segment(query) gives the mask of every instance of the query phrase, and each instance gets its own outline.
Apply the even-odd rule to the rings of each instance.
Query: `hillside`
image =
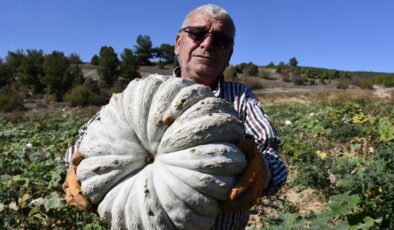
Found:
[[[275,69],[271,68],[259,67],[259,71],[265,73],[264,77],[254,76],[250,76],[244,73],[238,74],[236,78],[228,79],[229,80],[243,83],[248,85],[257,95],[277,97],[286,95],[291,96],[315,94],[330,94],[343,92],[344,90],[338,88],[338,82],[342,80],[341,78],[335,79],[328,79],[323,81],[318,78],[313,80],[312,84],[309,82],[302,84],[297,84],[290,80],[285,82],[283,79],[283,74],[277,73]],[[363,96],[372,92],[372,94],[380,98],[385,98],[394,99],[394,88],[386,88],[376,85],[374,85],[372,89],[368,91],[362,89],[354,83],[348,83],[347,91],[354,96]],[[172,75],[173,69],[173,65],[167,65],[163,68],[159,68],[155,65],[150,66],[140,66],[139,71],[142,77],[144,77],[156,73],[164,75]],[[365,78],[376,78],[387,73],[363,72],[338,71],[339,73],[348,74],[348,80],[351,79],[355,80]],[[99,79],[96,66],[89,64],[81,64],[80,66],[85,78],[91,78],[95,80]],[[313,69],[317,71],[334,72],[338,70],[334,70],[306,67],[301,67],[301,72],[304,72]]]

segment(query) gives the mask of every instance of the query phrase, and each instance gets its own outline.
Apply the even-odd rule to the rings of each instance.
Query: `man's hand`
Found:
[[[65,196],[67,204],[78,209],[78,210],[85,211],[89,211],[94,210],[94,208],[92,204],[82,195],[81,189],[81,185],[77,178],[76,171],[77,167],[82,160],[83,160],[83,156],[81,155],[79,151],[73,154],[68,174],[65,181],[64,187],[63,187],[66,194],[66,196]]]
[[[248,165],[246,169],[242,175],[238,179],[235,185],[230,191],[228,196],[229,200],[224,202],[223,206],[223,210],[227,211],[232,210],[243,210],[248,209],[254,205],[257,200],[261,195],[265,185],[265,181],[269,172],[265,162],[252,140],[246,139],[238,145],[238,148],[245,154]]]

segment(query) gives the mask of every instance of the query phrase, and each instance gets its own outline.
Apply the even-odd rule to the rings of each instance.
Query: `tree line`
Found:
[[[151,59],[156,58],[160,64],[174,63],[175,58],[174,51],[174,46],[165,43],[157,47],[153,47],[149,35],[138,35],[135,45],[131,48],[126,48],[118,55],[111,46],[102,46],[98,54],[94,55],[91,59],[91,64],[96,65],[99,77],[99,82],[94,82],[90,79],[84,79],[80,66],[82,62],[78,54],[74,53],[67,56],[62,52],[56,50],[46,54],[42,50],[36,49],[9,51],[5,59],[0,59],[0,93],[5,93],[16,92],[24,97],[36,94],[44,94],[53,96],[56,101],[64,101],[66,93],[71,91],[75,87],[83,85],[91,91],[96,91],[99,95],[98,88],[110,88],[119,77],[128,82],[140,76],[138,71],[140,65],[151,65]]]

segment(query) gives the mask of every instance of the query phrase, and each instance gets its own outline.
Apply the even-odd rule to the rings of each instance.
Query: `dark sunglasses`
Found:
[[[217,47],[225,48],[229,48],[233,46],[233,38],[230,37],[226,35],[222,32],[212,32],[212,33],[208,31],[203,27],[197,27],[190,26],[182,28],[178,31],[180,32],[184,32],[188,33],[188,37],[194,41],[197,42],[201,42],[209,35],[211,35],[213,40],[213,44]]]

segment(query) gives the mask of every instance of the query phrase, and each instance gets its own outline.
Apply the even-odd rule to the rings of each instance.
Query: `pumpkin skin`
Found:
[[[132,81],[122,93],[113,95],[108,104],[100,110],[100,119],[92,122],[89,126],[80,146],[80,151],[84,157],[77,169],[77,176],[81,183],[81,191],[92,203],[98,205],[98,213],[105,222],[111,223],[111,229],[208,229],[213,226],[216,217],[220,211],[220,202],[226,199],[229,191],[235,183],[235,178],[246,166],[245,156],[234,144],[244,140],[244,126],[230,103],[215,97],[209,88],[186,79],[156,75],[152,75],[146,78]]]

